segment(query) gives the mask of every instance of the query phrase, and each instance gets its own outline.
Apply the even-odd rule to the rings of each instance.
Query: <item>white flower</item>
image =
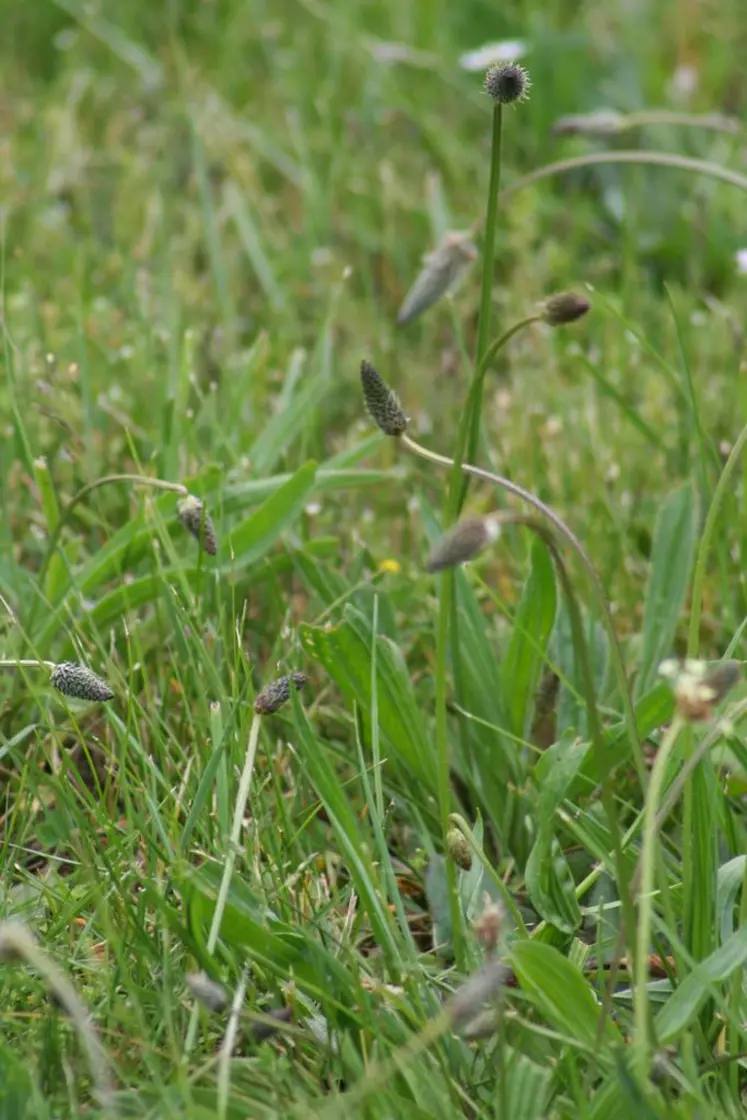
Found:
[[[736,271],[738,275],[747,275],[747,248],[737,250],[735,254]]]
[[[514,62],[525,56],[530,48],[526,42],[519,40],[503,40],[484,44],[475,50],[464,53],[459,58],[459,67],[469,72],[482,71],[495,64]]]

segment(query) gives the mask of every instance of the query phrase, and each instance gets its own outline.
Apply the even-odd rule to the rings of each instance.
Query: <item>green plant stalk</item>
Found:
[[[8,659],[6,660],[0,660],[0,668],[21,668],[23,667],[46,668],[53,671],[56,667],[56,663],[51,661],[32,659]]]
[[[657,831],[657,805],[671,755],[684,724],[682,717],[677,714],[673,719],[660,744],[652,770],[645,801],[640,865],[641,871],[634,971],[635,978],[634,997],[635,1044],[639,1075],[647,1078],[651,1059],[651,1041],[649,1028],[648,975],[648,957],[651,934],[655,869],[655,846]]]
[[[483,258],[482,286],[476,357],[470,392],[458,427],[453,466],[446,504],[446,526],[457,518],[466,498],[466,482],[460,469],[466,448],[478,443],[482,397],[481,361],[488,347],[499,186],[500,180],[502,126],[502,105],[494,104],[489,188]],[[451,805],[450,760],[447,714],[447,662],[455,589],[454,572],[448,571],[441,576],[437,626],[435,679],[437,768],[440,817],[444,842],[448,831]],[[462,919],[456,874],[451,861],[446,860],[446,870],[453,945],[457,966],[463,968]],[[451,644],[454,656],[458,658],[458,638],[454,627]]]
[[[501,166],[503,107],[498,101],[493,108],[493,120],[490,175],[483,251],[481,296],[474,370],[470,391],[458,434],[449,496],[450,520],[457,519],[466,499],[469,480],[461,476],[461,462],[465,457],[471,461],[475,459],[478,447],[482,410],[482,397],[484,374],[483,358],[488,350],[490,334],[491,304],[494,273],[494,264]]]
[[[261,715],[255,713],[250,730],[244,765],[239,784],[233,818],[230,838],[222,875],[206,946],[208,954],[212,954],[217,944],[222,920],[226,907],[231,880],[235,866],[245,811],[251,784],[262,719]],[[194,1003],[184,1047],[184,1058],[188,1057],[194,1046],[196,1036],[199,1013],[199,1005]]]

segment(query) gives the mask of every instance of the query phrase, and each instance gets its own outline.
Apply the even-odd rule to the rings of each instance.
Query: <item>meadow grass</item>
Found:
[[[2,345],[0,493],[0,1119],[336,1117],[502,1120],[742,1117],[747,1093],[747,924],[745,688],[722,658],[745,658],[746,282],[735,262],[745,243],[747,79],[735,63],[747,26],[740,3],[665,5],[634,6],[470,0],[171,0],[166,4],[48,1],[4,5],[0,68]],[[532,97],[498,111],[458,55],[491,40],[524,38]],[[467,244],[453,292],[396,326],[428,252]],[[409,419],[387,437],[364,412],[360,362],[376,367]],[[463,511],[469,567],[428,572]],[[591,307],[578,321],[552,326],[543,300],[570,290]],[[51,686],[71,679],[114,699],[88,704]],[[476,517],[502,531],[475,536]],[[703,659],[683,674],[672,658]]]

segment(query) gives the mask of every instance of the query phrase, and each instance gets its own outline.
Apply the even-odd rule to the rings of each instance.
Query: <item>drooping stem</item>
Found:
[[[712,178],[747,191],[747,177],[738,172],[708,161],[666,152],[638,150],[624,150],[591,153],[562,160],[545,165],[514,180],[501,190],[501,200],[540,180],[586,167],[611,164],[651,165],[686,171]],[[472,233],[479,223],[472,227]]]
[[[650,1052],[648,991],[648,958],[652,921],[655,856],[654,848],[657,832],[657,806],[672,751],[683,726],[682,716],[675,715],[660,744],[652,770],[644,808],[643,829],[640,863],[640,888],[637,926],[635,968],[634,1011],[636,1047],[643,1072],[647,1072]]]
[[[56,551],[62,533],[77,505],[94,491],[109,484],[125,482],[140,486],[187,495],[188,491],[184,485],[142,475],[126,473],[120,473],[101,477],[85,485],[77,491],[63,509],[52,534],[36,580],[37,586],[42,589],[49,566]],[[31,631],[35,617],[38,598],[33,605],[27,627]]]
[[[221,880],[206,945],[208,954],[212,954],[217,944],[222,920],[225,910],[232,877],[235,866],[247,802],[251,785],[262,718],[260,714],[255,714],[251,725],[243,770],[240,778],[230,837]],[[196,1034],[199,1009],[195,1003],[189,1025],[184,1052],[187,1057],[194,1046]]]
[[[623,705],[627,733],[640,780],[645,789],[646,774],[632,700],[623,661],[622,653],[612,617],[600,578],[582,543],[560,517],[534,494],[506,478],[468,463],[462,463],[462,470],[500,487],[530,505],[550,523],[575,551],[592,583],[601,609],[602,619],[609,638],[611,653]],[[449,468],[453,467],[453,460],[427,449],[406,434],[399,438],[402,445],[415,454],[435,464]]]

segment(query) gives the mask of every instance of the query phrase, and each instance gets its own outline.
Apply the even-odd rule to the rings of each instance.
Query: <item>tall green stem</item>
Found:
[[[657,807],[671,754],[683,726],[682,719],[678,714],[672,721],[659,747],[651,774],[644,810],[642,844],[640,861],[641,877],[636,939],[634,1007],[636,1049],[641,1068],[639,1072],[647,1075],[650,1056],[648,985],[648,958],[652,921],[655,862],[655,844],[657,832]]]
[[[461,460],[465,457],[469,460],[474,460],[478,447],[482,410],[482,395],[484,375],[483,359],[489,347],[492,291],[493,285],[495,246],[498,214],[502,143],[502,105],[496,101],[493,112],[493,121],[490,176],[483,251],[481,299],[473,379],[464,419],[468,434],[466,443],[461,439],[462,446],[455,449],[455,465],[450,492],[450,510],[453,517],[459,516],[467,495],[468,479],[460,477]]]
[[[498,103],[494,104],[489,190],[483,254],[482,288],[477,346],[471,388],[458,429],[454,460],[446,506],[446,525],[457,518],[463,506],[467,490],[467,479],[460,470],[466,448],[476,447],[479,438],[484,370],[480,365],[488,347],[490,335],[490,316],[501,160],[502,106]],[[444,839],[449,828],[449,816],[451,809],[450,758],[447,716],[447,663],[453,599],[455,594],[454,573],[448,570],[441,578],[436,645],[436,740],[440,817]],[[457,966],[463,965],[462,919],[455,872],[451,861],[447,860],[446,867],[453,945]],[[451,634],[452,651],[458,655],[456,624]]]

